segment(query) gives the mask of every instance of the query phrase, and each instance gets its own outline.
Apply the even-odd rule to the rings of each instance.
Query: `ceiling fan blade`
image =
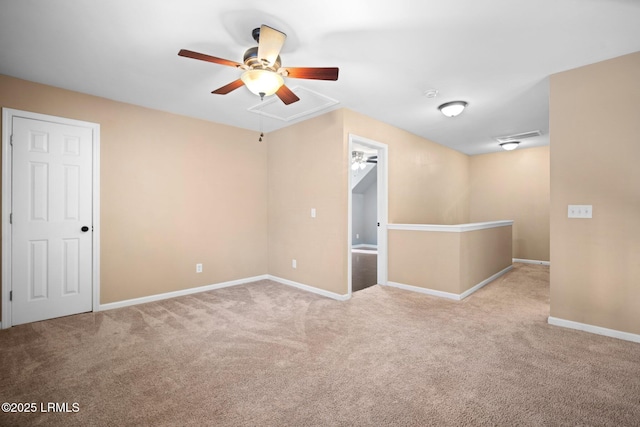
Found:
[[[289,89],[286,85],[282,85],[275,94],[280,98],[285,105],[288,105],[295,102],[299,101],[299,97]]]
[[[258,47],[258,59],[266,61],[268,66],[272,66],[275,62],[281,50],[286,38],[286,34],[265,25],[260,26],[259,42]]]
[[[237,62],[216,57],[196,52],[184,49],[179,51],[178,55],[181,56],[196,59],[228,66],[237,67],[243,66]]]
[[[217,94],[224,95],[244,85],[243,80],[239,79],[228,84],[213,91],[212,90],[212,94]]]
[[[322,67],[318,68],[306,67],[285,67],[285,69],[288,73],[287,76],[293,78],[309,79],[324,80],[338,80],[339,68],[335,67]]]

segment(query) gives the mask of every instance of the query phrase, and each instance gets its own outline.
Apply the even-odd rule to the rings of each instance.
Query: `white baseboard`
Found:
[[[104,304],[100,304],[98,311],[102,311],[157,301],[203,292],[234,286],[245,284],[262,280],[270,280],[330,298],[342,301],[349,299],[350,295],[342,295],[320,289],[278,277],[264,274],[264,275],[209,285],[170,292],[137,298]]]
[[[352,253],[356,253],[371,254],[377,254],[378,252],[377,250],[359,249],[352,249]]]
[[[120,301],[112,303],[100,304],[98,311],[108,310],[156,301],[203,292],[254,282],[256,281],[268,279],[268,275],[262,275],[253,277],[204,286],[175,291],[143,297]]]
[[[364,244],[360,244],[352,245],[352,249],[359,249],[367,247],[367,248],[369,247],[377,249],[379,245],[375,244],[368,244],[362,243]]]
[[[577,322],[548,316],[548,323],[552,325],[573,329],[610,337],[638,343],[640,343],[640,335],[625,332],[601,327]]]
[[[510,265],[498,272],[469,289],[461,294],[460,295],[460,299],[463,299],[470,295],[491,282],[500,277],[508,272],[513,269],[513,265]]]
[[[461,294],[457,294],[425,288],[389,281],[388,280],[387,285],[398,288],[425,294],[459,301],[465,298],[499,277],[512,270],[513,266],[511,265],[479,283]]]
[[[350,299],[350,295],[346,294],[343,295],[321,289],[300,283],[278,277],[276,276],[269,275],[266,277],[270,280],[286,285],[310,292],[333,299],[341,301],[345,301]]]
[[[387,281],[387,286],[389,286],[401,289],[420,293],[438,297],[450,299],[458,301],[461,299],[459,294],[457,294],[441,291],[410,285],[405,284],[391,281]]]
[[[548,261],[532,260],[527,259],[523,259],[513,258],[513,262],[524,263],[529,264],[533,264],[549,266],[550,264],[550,262]]]

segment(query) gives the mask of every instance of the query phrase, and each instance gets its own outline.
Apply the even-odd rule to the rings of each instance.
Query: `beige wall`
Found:
[[[513,231],[513,258],[549,261],[549,235],[550,169],[549,146],[472,156],[470,160],[470,222],[480,222],[507,219],[514,220]]]
[[[640,334],[640,132],[640,52],[576,69],[551,76],[550,97],[551,171],[551,316],[559,318],[631,333]],[[567,219],[568,204],[593,204],[593,219]]]
[[[389,281],[459,295],[463,293],[486,279],[503,270],[512,264],[512,225],[493,228],[463,232],[424,231],[408,230],[389,230]]]
[[[268,155],[268,205],[269,243],[268,248],[269,274],[342,295],[347,293],[347,235],[348,173],[347,152],[342,139],[343,111],[338,110],[288,127],[267,135]],[[311,208],[316,208],[317,218],[311,218]],[[292,259],[297,260],[297,269],[292,268]]]
[[[162,112],[6,77],[0,76],[0,106],[100,123],[101,127],[102,184],[102,276],[101,303],[107,303],[269,273],[273,275],[339,294],[347,294],[347,219],[349,158],[348,137],[351,133],[386,144],[389,148],[389,223],[465,224],[470,218],[470,157],[389,125],[346,109],[337,110],[269,134],[261,145],[254,132]],[[194,263],[204,263],[204,273],[196,275]],[[310,208],[317,209],[317,219],[310,218]],[[292,258],[297,260],[297,270],[291,267]]]
[[[98,123],[101,127],[101,304],[260,275],[267,273],[267,197],[266,144],[258,142],[256,133],[214,123],[184,117],[16,79],[0,75],[0,106]],[[195,273],[195,263],[203,263],[204,271],[200,275]]]
[[[455,224],[468,222],[469,210],[469,163],[468,156],[376,120],[346,109],[341,109],[268,134],[269,214],[269,273],[275,276],[312,286],[342,295],[348,292],[347,268],[348,186],[349,160],[348,138],[351,133],[389,145],[389,223],[422,223]],[[317,219],[310,218],[310,208],[317,208]],[[297,260],[297,269],[292,269],[292,258]]]
[[[442,224],[449,225],[469,222],[469,156],[350,110],[345,110],[344,138],[348,145],[348,134],[350,133],[388,145],[389,177],[389,223],[428,224]]]
[[[460,294],[460,251],[461,233],[447,232],[436,232],[401,230],[389,230],[388,239],[388,280],[394,282],[454,294]]]
[[[461,234],[460,257],[460,293],[464,292],[497,273],[512,265],[512,241],[513,225],[466,232]]]
[[[255,133],[213,123],[188,118],[6,77],[0,75],[0,106],[100,123],[102,147],[102,252],[101,303],[107,303],[267,273],[339,294],[347,293],[347,214],[348,132],[389,144],[390,222],[462,223],[468,221],[468,156],[348,110],[338,110],[267,135],[266,144],[257,143]],[[204,274],[194,274],[196,262],[204,263]],[[310,208],[317,208],[317,219],[310,219]],[[297,260],[297,270],[291,267],[292,258]]]

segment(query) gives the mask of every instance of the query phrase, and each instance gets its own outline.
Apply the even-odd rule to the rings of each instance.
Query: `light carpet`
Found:
[[[548,425],[637,426],[640,422],[640,348],[638,344],[549,325],[549,269],[544,266],[516,264],[513,270],[464,300],[458,302],[376,285],[358,292],[348,302],[335,301],[269,281],[264,281],[116,310],[73,316],[14,327],[0,332],[0,399],[4,402],[78,402],[78,413],[0,414],[0,425],[92,426],[187,425],[200,426],[347,426]]]

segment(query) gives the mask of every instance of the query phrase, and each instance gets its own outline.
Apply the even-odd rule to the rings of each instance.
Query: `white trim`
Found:
[[[278,277],[266,274],[263,275],[203,286],[164,293],[110,303],[100,305],[99,310],[101,311],[114,309],[153,302],[178,297],[230,287],[240,285],[256,282],[262,280],[269,280],[323,296],[337,300],[344,301],[349,299],[350,295],[342,295],[320,289]]]
[[[356,248],[352,249],[352,253],[356,253],[371,254],[376,254],[378,253],[377,249],[375,250],[356,249],[354,249]]]
[[[504,269],[479,283],[462,293],[458,294],[441,291],[410,285],[389,281],[387,284],[389,286],[411,291],[425,294],[438,297],[450,299],[458,301],[462,300],[491,282],[513,269],[512,264]]]
[[[18,117],[87,128],[91,129],[92,133],[93,154],[92,177],[92,219],[93,223],[92,244],[92,310],[97,311],[99,306],[100,288],[100,125],[95,123],[42,114],[7,108],[2,108],[2,245],[2,277],[1,281],[2,307],[1,323],[3,328],[8,328],[12,326],[12,320],[11,303],[9,299],[9,293],[12,287],[11,280],[11,241],[12,237],[11,226],[9,222],[9,216],[11,212],[12,186],[12,179],[11,148],[10,141],[12,129],[12,121],[14,117]]]
[[[387,286],[398,288],[410,291],[429,295],[458,301],[461,299],[459,294],[457,294],[441,291],[410,285],[400,283],[391,281],[387,281]]]
[[[624,340],[633,342],[640,343],[640,335],[625,332],[601,327],[577,322],[548,316],[548,323],[555,326],[563,327],[582,331],[605,336]]]
[[[550,266],[550,262],[548,261],[535,260],[523,259],[513,258],[513,262],[523,263],[528,264],[534,264],[541,265]]]
[[[467,290],[460,295],[460,299],[463,299],[480,289],[486,285],[500,277],[513,269],[513,265],[510,265],[505,268]]]
[[[464,232],[487,229],[514,225],[513,224],[514,220],[502,220],[497,221],[452,225],[424,224],[388,224],[387,229],[392,230],[419,231],[451,232]]]
[[[275,276],[269,275],[266,277],[270,280],[306,291],[317,294],[322,296],[341,301],[345,301],[351,298],[351,294],[346,294],[342,295],[307,285],[282,278]]]
[[[374,244],[364,244],[364,243],[362,244],[352,245],[353,250],[354,249],[369,248],[375,248],[377,251],[377,248],[378,246]]]
[[[377,232],[377,246],[378,250],[377,265],[377,278],[378,284],[386,285],[388,278],[388,233],[387,229],[388,221],[388,180],[389,174],[388,167],[389,163],[388,158],[388,145],[363,137],[349,133],[348,138],[347,168],[348,172],[347,188],[348,192],[347,263],[347,276],[348,291],[347,296],[351,297],[352,291],[352,252],[353,248],[352,233],[352,179],[350,166],[351,158],[351,154],[354,144],[361,144],[378,150],[377,176],[377,211],[379,226]]]
[[[11,184],[12,170],[10,138],[12,130],[12,115],[14,110],[3,108],[2,111],[2,225],[1,223],[2,231],[2,277],[0,286],[2,295],[2,324],[5,329],[11,326],[11,304],[9,298],[9,293],[11,289],[11,226],[9,221],[9,217],[11,212]]]
[[[130,306],[163,300],[183,296],[219,289],[239,285],[250,283],[262,280],[268,280],[268,276],[266,275],[252,277],[197,287],[148,296],[115,302],[100,305],[100,311],[108,310]]]
[[[100,138],[101,129],[99,124],[92,125],[93,143],[92,188],[93,194],[92,219],[93,223],[92,232],[92,242],[93,256],[92,261],[93,279],[93,304],[92,302],[93,311],[99,311],[100,303],[101,269],[101,240],[100,211],[101,207],[100,180],[101,173],[100,171],[101,159],[100,155],[101,151]]]

